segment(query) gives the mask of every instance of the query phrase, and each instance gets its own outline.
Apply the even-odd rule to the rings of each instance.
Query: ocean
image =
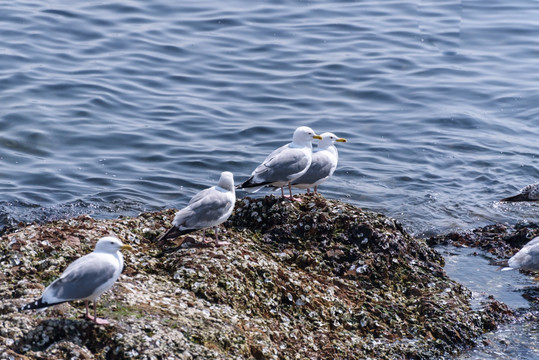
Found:
[[[539,3],[527,1],[329,1],[181,1],[104,1],[27,1],[2,3],[0,17],[0,185],[3,196],[0,204],[1,224],[40,221],[86,213],[102,218],[184,205],[196,191],[215,184],[221,171],[231,171],[239,183],[275,148],[290,141],[295,128],[305,124],[319,133],[329,131],[349,140],[339,145],[340,161],[335,175],[319,189],[326,197],[339,199],[397,218],[412,234],[423,235],[471,228],[495,222],[535,221],[539,214],[539,206],[500,204],[498,200],[539,179],[538,113],[539,79],[538,65]]]
[[[473,228],[488,224],[539,220],[538,204],[503,204],[498,199],[517,193],[522,186],[539,181],[539,61],[539,1],[441,1],[174,1],[170,0],[105,2],[92,0],[82,2],[29,0],[0,3],[0,209],[0,226],[88,214],[101,219],[185,205],[197,191],[216,184],[221,171],[232,171],[238,184],[274,149],[291,141],[294,129],[305,124],[319,133],[329,131],[349,141],[339,144],[339,165],[333,177],[318,188],[323,195],[397,218],[412,235],[423,236]],[[238,190],[237,197],[248,195]]]

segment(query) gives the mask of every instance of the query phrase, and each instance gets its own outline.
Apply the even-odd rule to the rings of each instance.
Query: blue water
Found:
[[[445,270],[449,276],[465,286],[472,291],[472,307],[479,308],[483,302],[489,301],[487,297],[492,296],[497,300],[503,302],[515,312],[516,316],[515,320],[500,326],[496,331],[485,334],[478,342],[478,346],[465,352],[456,358],[456,360],[504,360],[508,359],[529,360],[539,360],[539,303],[530,304],[522,295],[534,289],[529,295],[533,297],[537,296],[537,285],[532,276],[515,271],[499,271],[500,267],[491,264],[491,260],[497,260],[489,253],[481,250],[468,248],[457,248],[453,246],[437,246],[436,248],[445,258]]]
[[[293,129],[306,124],[320,133],[330,131],[349,140],[339,146],[340,164],[333,178],[319,188],[326,197],[339,199],[398,218],[413,234],[424,235],[471,228],[492,223],[539,219],[538,204],[501,204],[496,201],[539,179],[539,1],[505,1],[181,1],[28,1],[1,2],[0,12],[0,226],[25,221],[41,221],[87,213],[100,218],[185,205],[194,193],[215,183],[223,170],[233,171],[237,182],[245,180],[253,169],[273,149],[291,140]]]
[[[221,171],[233,171],[237,182],[245,180],[257,164],[273,149],[291,140],[293,129],[306,124],[318,132],[331,131],[350,140],[340,146],[340,164],[333,178],[319,188],[322,194],[396,217],[415,235],[470,228],[489,223],[538,219],[538,205],[501,205],[496,201],[539,179],[539,126],[539,73],[538,69],[539,1],[278,1],[135,1],[109,2],[91,0],[82,2],[54,1],[3,2],[0,11],[0,215],[1,223],[40,220],[89,213],[100,218],[184,205],[199,189],[215,184]]]

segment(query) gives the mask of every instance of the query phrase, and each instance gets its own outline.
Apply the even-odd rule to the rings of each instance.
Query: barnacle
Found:
[[[0,306],[0,351],[33,358],[85,356],[89,358],[166,358],[171,352],[179,358],[341,358],[436,358],[471,344],[486,329],[490,329],[510,313],[504,305],[493,301],[485,305],[486,311],[474,311],[470,306],[470,292],[447,277],[443,270],[443,258],[424,241],[411,236],[393,219],[315,194],[304,195],[302,203],[294,203],[271,196],[256,199],[246,198],[237,200],[234,213],[225,224],[221,236],[232,244],[225,247],[183,247],[156,258],[169,244],[155,244],[152,240],[169,225],[174,215],[174,209],[117,219],[97,220],[85,216],[22,228],[14,233],[3,235],[0,242],[0,296],[7,301]],[[110,231],[120,235],[134,248],[134,253],[125,253],[125,271],[113,289],[103,295],[99,312],[115,322],[111,327],[98,327],[78,318],[84,305],[75,303],[65,304],[44,314],[17,313],[20,304],[39,295],[44,285],[76,257],[92,249],[92,242]],[[193,232],[190,244],[197,244],[202,234]]]

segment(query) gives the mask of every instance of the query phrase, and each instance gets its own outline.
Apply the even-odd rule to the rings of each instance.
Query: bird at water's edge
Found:
[[[346,139],[337,137],[335,134],[327,132],[321,135],[322,139],[318,144],[316,151],[313,151],[311,164],[307,171],[300,177],[292,182],[292,186],[301,189],[306,189],[309,194],[309,190],[312,186],[315,193],[317,192],[318,185],[328,180],[333,174],[336,169],[338,161],[338,151],[334,144],[337,142],[347,142]]]
[[[255,192],[265,186],[271,186],[281,188],[282,197],[284,197],[284,186],[288,184],[291,200],[292,198],[291,182],[303,175],[310,166],[312,159],[312,141],[315,139],[323,139],[318,135],[309,127],[302,126],[297,128],[294,132],[292,142],[280,147],[269,154],[263,162],[255,168],[251,174],[250,178],[237,187],[243,189],[249,192]]]
[[[501,270],[507,270],[518,269],[539,272],[539,235],[526,244],[514,255],[507,261],[507,266]]]
[[[522,189],[520,190],[519,194],[505,198],[499,201],[506,202],[512,202],[535,201],[539,201],[539,183],[535,183],[537,184],[532,184],[528,185]]]
[[[217,245],[226,245],[226,242],[219,242],[217,227],[228,219],[233,211],[236,198],[233,175],[231,172],[226,171],[221,173],[219,181],[217,185],[203,190],[199,192],[192,198],[187,206],[176,213],[172,223],[172,227],[164,233],[158,237],[155,241],[159,241],[176,238],[176,237],[190,233],[197,230],[203,229],[203,241],[205,241],[205,229],[211,227],[215,227],[215,240]]]

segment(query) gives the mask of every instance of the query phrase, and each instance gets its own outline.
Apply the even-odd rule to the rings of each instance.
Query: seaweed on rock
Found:
[[[257,199],[240,199],[221,236],[232,243],[226,247],[183,247],[162,257],[155,256],[162,251],[151,241],[168,225],[174,214],[172,210],[110,220],[94,220],[87,216],[26,227],[3,236],[0,241],[1,293],[4,300],[0,310],[0,346],[1,358],[73,357],[75,353],[88,359],[161,358],[264,359],[327,358],[427,359],[458,351],[473,344],[478,335],[492,329],[511,314],[507,307],[493,300],[477,311],[470,308],[470,291],[448,278],[443,269],[443,258],[424,241],[411,236],[393,219],[317,195],[303,195],[303,202],[292,202],[271,196]],[[110,231],[114,232],[135,248],[135,252],[126,254],[126,267],[117,284],[102,297],[100,312],[114,323],[109,327],[99,327],[78,318],[83,306],[77,302],[58,306],[41,314],[16,312],[19,305],[39,295],[45,285],[76,257],[91,250],[93,241]]]

